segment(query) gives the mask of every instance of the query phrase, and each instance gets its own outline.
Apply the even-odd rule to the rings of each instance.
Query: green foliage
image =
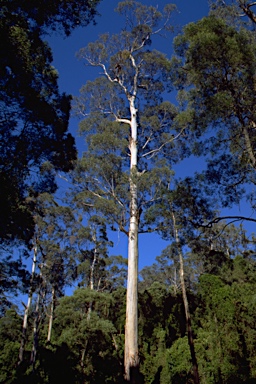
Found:
[[[238,203],[244,193],[243,186],[245,182],[254,184],[255,170],[255,136],[254,132],[255,120],[255,68],[256,55],[254,34],[247,29],[238,28],[215,16],[210,16],[204,18],[196,23],[192,23],[186,26],[183,33],[175,39],[175,48],[178,57],[173,60],[173,77],[181,93],[180,98],[186,112],[182,114],[182,119],[187,118],[187,122],[191,128],[191,147],[196,155],[206,155],[208,159],[208,166],[205,174],[204,188],[209,195],[215,195],[223,206],[230,206]],[[198,143],[198,137],[202,136],[202,141]],[[191,122],[191,113],[194,118]]]
[[[10,308],[12,309],[7,310],[4,316],[0,318],[0,383],[11,383],[11,378],[15,376],[16,368],[18,357],[20,342],[19,341],[21,337],[22,321],[21,317],[18,315],[15,308]]]
[[[210,0],[209,5],[210,3],[210,13],[216,16],[225,20],[229,25],[236,26],[237,28],[244,27],[248,29],[254,30],[254,26],[256,22],[255,7],[255,3],[245,0],[230,0],[226,1],[218,0]],[[242,13],[243,17],[240,17]]]
[[[16,370],[22,319],[13,308],[0,319],[0,337],[1,351],[0,358],[2,382],[24,382],[53,383],[60,378],[69,378],[69,383],[97,383],[101,382],[122,383],[122,369],[126,288],[120,287],[111,293],[102,293],[83,288],[77,289],[72,296],[67,296],[60,299],[55,313],[52,341],[49,345],[44,341],[45,331],[40,332],[40,346],[38,350],[38,362],[33,373],[28,365],[23,367],[24,371]],[[248,383],[256,377],[255,366],[255,304],[255,262],[253,256],[235,256],[230,263],[220,265],[215,275],[209,273],[201,275],[195,291],[189,298],[195,334],[195,347],[198,360],[200,380],[203,384],[216,383],[228,384],[233,382]],[[139,334],[141,369],[145,382],[166,384],[170,382],[187,383],[193,382],[191,372],[192,365],[187,340],[185,318],[182,299],[179,291],[175,294],[166,286],[157,281],[162,272],[155,269],[156,282],[152,284],[148,283],[147,288],[140,291],[139,298]],[[29,343],[25,359],[29,358]]]
[[[255,307],[255,299],[252,293],[254,284],[242,282],[238,283],[234,281],[232,285],[223,283],[219,277],[209,275],[205,275],[200,278],[199,291],[205,306],[198,310],[198,314],[204,312],[204,318],[201,329],[198,330],[197,343],[198,353],[200,357],[199,364],[199,368],[205,374],[204,382],[217,382],[221,380],[225,383],[233,382],[231,380],[238,380],[245,383],[249,378],[254,376],[254,372],[250,368],[250,362],[253,358],[249,351],[251,347],[250,336],[254,326],[248,322],[248,328],[244,329],[244,324],[240,316],[247,318],[249,309]]]
[[[252,38],[246,30],[242,30],[238,32],[233,28],[226,25],[225,22],[214,17],[209,17],[203,19],[197,23],[190,23],[184,30],[184,34],[176,38],[175,42],[177,53],[186,57],[185,68],[187,72],[187,80],[189,84],[194,84],[196,92],[192,90],[190,95],[196,100],[201,100],[202,104],[202,109],[204,107],[205,118],[212,119],[220,119],[230,118],[236,114],[234,108],[235,102],[235,95],[239,95],[242,91],[239,85],[247,83],[251,85],[254,68],[255,57],[254,52],[254,43]],[[239,108],[249,107],[253,99],[252,94],[253,90],[253,86],[248,89],[248,93],[243,93],[243,99],[239,98]],[[222,49],[225,45],[225,51]]]
[[[255,261],[247,249],[248,241],[243,228],[229,227],[224,223],[215,227],[202,230],[201,236],[190,240],[190,245],[194,253],[198,252],[198,259],[192,253],[187,253],[184,259],[185,267],[186,285],[192,287],[193,293],[188,291],[192,323],[195,339],[195,350],[199,366],[200,382],[205,383],[230,383],[236,381],[247,383],[255,377],[253,365],[254,358],[250,351],[254,348],[251,342],[254,338],[254,318],[253,314],[255,303],[254,287],[255,283],[254,275]],[[140,320],[143,325],[143,334],[148,335],[144,340],[142,370],[148,383],[156,379],[161,383],[169,382],[186,383],[193,382],[191,358],[187,341],[183,303],[179,294],[179,279],[174,279],[175,265],[177,265],[177,255],[174,247],[168,246],[157,259],[153,265],[142,270],[141,275],[143,279],[140,285],[142,306]],[[161,285],[160,281],[165,282],[165,286]],[[159,311],[158,304],[163,310]],[[246,318],[247,329],[244,322]]]
[[[26,269],[26,267],[23,263],[21,255],[20,255],[15,258],[11,255],[6,255],[8,256],[3,257],[0,263],[0,274],[1,278],[0,297],[0,315],[4,314],[5,310],[10,307],[15,296],[18,296],[21,292],[24,293],[26,292],[29,284],[30,275]]]
[[[75,3],[69,0],[61,1],[57,1],[53,4],[49,1],[41,3],[35,2],[31,2],[28,4],[25,0],[21,1],[12,0],[8,2],[3,0],[1,2],[1,16],[4,17],[12,15],[14,19],[16,18],[22,20],[28,20],[32,28],[43,32],[51,30],[55,31],[56,30],[62,31],[67,35],[69,35],[75,27],[76,29],[78,25],[85,26],[92,21],[96,14],[96,7],[100,0],[86,1]]]
[[[1,145],[0,149],[1,167],[0,171],[1,195],[1,213],[0,238],[4,241],[17,238],[28,242],[31,238],[34,226],[32,213],[33,205],[27,198],[29,194],[36,194],[44,191],[53,192],[57,189],[54,180],[54,170],[68,171],[72,168],[76,153],[73,137],[68,132],[68,124],[70,109],[70,97],[59,92],[57,83],[58,73],[52,65],[52,53],[47,43],[43,40],[42,35],[48,31],[60,29],[67,35],[78,25],[86,25],[95,17],[98,0],[77,2],[69,1],[45,2],[7,1],[1,0],[0,21],[1,40],[0,49],[1,58],[0,67],[0,86],[1,100],[0,107],[1,125],[0,129]],[[46,170],[43,165],[47,161],[52,164],[51,170]]]
[[[140,333],[141,355],[142,364],[141,365],[141,371],[144,375],[146,382],[154,382],[167,383],[170,378],[170,368],[168,348],[172,345],[174,341],[185,333],[185,319],[181,295],[175,295],[167,289],[167,287],[156,281],[140,292],[139,299],[139,321]]]
[[[189,379],[191,376],[191,370],[190,353],[187,341],[187,338],[183,337],[176,340],[168,351],[168,362],[170,366],[170,377],[172,382],[176,382],[181,384],[186,383],[193,382]]]
[[[91,383],[104,382],[118,382],[121,374],[119,366],[118,345],[118,341],[117,331],[111,320],[112,300],[111,295],[104,293],[99,293],[86,289],[79,289],[75,291],[73,296],[62,298],[56,312],[55,331],[55,339],[58,345],[66,345],[76,355],[77,363],[77,368],[81,373],[86,381]],[[92,303],[92,312],[88,315],[90,306]]]

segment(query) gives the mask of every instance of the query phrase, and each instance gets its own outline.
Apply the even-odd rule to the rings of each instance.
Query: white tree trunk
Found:
[[[135,97],[130,97],[131,126],[130,149],[131,158],[130,163],[130,196],[131,194],[130,207],[129,238],[128,239],[128,269],[127,290],[126,313],[125,338],[125,359],[124,363],[125,367],[125,377],[128,382],[133,382],[133,377],[138,370],[139,365],[138,348],[138,227],[139,223],[138,206],[138,198],[136,181],[137,173],[137,112],[134,103]]]
[[[97,262],[97,258],[98,252],[96,246],[96,235],[93,239],[95,243],[95,246],[93,254],[93,259],[92,263],[90,267],[90,280],[89,284],[90,286],[90,290],[94,291],[95,281],[94,283],[95,279],[94,278],[95,266]]]
[[[96,245],[96,232],[93,236],[93,240],[95,244],[94,252],[93,255],[93,259],[92,263],[90,267],[90,275],[89,282],[90,290],[93,291],[94,291],[95,281],[94,277],[95,270],[95,266],[97,262],[97,257],[98,253]],[[92,309],[93,302],[91,301],[90,301],[87,314],[87,321],[89,322],[90,320]]]
[[[51,338],[52,329],[53,321],[54,308],[55,300],[55,289],[56,288],[52,287],[51,303],[50,307],[50,311],[49,320],[48,329],[47,342],[50,342]]]
[[[19,353],[19,364],[22,363],[24,355],[24,351],[26,342],[27,328],[29,312],[31,307],[32,300],[33,294],[33,284],[36,266],[37,258],[37,246],[36,243],[33,249],[33,258],[31,275],[30,286],[27,304],[25,307],[25,310],[23,320],[22,336],[20,348]]]

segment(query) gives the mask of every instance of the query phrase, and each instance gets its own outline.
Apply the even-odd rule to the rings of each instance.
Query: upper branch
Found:
[[[243,221],[243,220],[247,221],[256,222],[256,219],[248,217],[246,217],[238,215],[239,216],[223,216],[217,217],[212,220],[206,224],[201,224],[198,226],[208,228],[212,228],[213,224],[216,224],[221,221],[226,220],[232,219],[232,222],[239,221]]]
[[[163,147],[172,142],[180,137],[182,133],[185,129],[184,127],[176,136],[174,136],[169,140],[168,140],[161,145],[159,147],[152,150],[142,155],[144,156],[141,157],[145,157],[150,155],[150,158],[156,153],[161,151]]]
[[[256,14],[250,9],[251,7],[256,5],[256,2],[248,3],[250,4],[245,4],[240,1],[239,2],[239,6],[249,18],[252,22],[256,24]]]

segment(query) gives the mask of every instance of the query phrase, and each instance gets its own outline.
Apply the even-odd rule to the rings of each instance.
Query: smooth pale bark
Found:
[[[178,283],[177,274],[176,267],[174,270],[174,276],[172,280],[172,286],[174,293],[174,295],[176,295],[180,287],[180,284]]]
[[[89,282],[90,290],[92,290],[93,292],[95,285],[95,275],[94,277],[95,266],[97,262],[98,257],[98,253],[97,246],[96,247],[97,242],[96,233],[94,233],[92,237],[93,243],[94,241],[95,246],[93,254],[93,259],[92,263],[90,267],[90,273]]]
[[[35,245],[33,249],[33,258],[31,275],[30,286],[27,304],[25,307],[25,310],[23,320],[22,336],[20,348],[19,353],[19,364],[22,363],[24,357],[24,353],[26,341],[27,330],[29,311],[30,311],[33,295],[33,284],[35,273],[37,258],[37,245]]]
[[[126,310],[125,339],[125,357],[124,361],[125,375],[125,379],[129,382],[136,382],[136,378],[139,368],[138,343],[138,229],[139,223],[137,186],[135,181],[137,174],[137,111],[134,104],[136,95],[136,77],[134,78],[135,84],[133,95],[129,97],[131,121],[130,126],[131,131],[130,144],[130,197],[131,195],[130,206],[129,235],[128,240],[128,270],[127,287]],[[132,60],[134,66],[136,67],[134,61]]]
[[[138,348],[138,286],[137,282],[138,278],[138,222],[136,217],[132,214],[130,221],[130,225],[128,245],[128,271],[127,288],[126,311],[125,340],[125,377],[127,381],[131,381],[131,369],[136,370],[139,365]]]
[[[198,365],[195,351],[193,334],[192,330],[191,319],[188,300],[187,297],[185,281],[184,274],[184,266],[183,257],[181,249],[179,235],[178,230],[176,224],[176,220],[174,212],[172,211],[173,226],[174,230],[174,234],[178,252],[179,257],[180,269],[180,280],[182,292],[186,320],[188,336],[188,342],[190,350],[191,357],[193,369],[194,382],[195,384],[199,384],[200,382],[199,376]]]
[[[95,246],[93,255],[93,259],[90,269],[89,286],[91,291],[94,291],[94,284],[95,286],[94,280],[94,276],[95,266],[97,262],[97,256],[98,252],[96,246]],[[87,320],[89,323],[90,319],[92,310],[92,301],[90,301],[88,310],[87,315]],[[94,234],[93,239],[93,240],[96,245],[96,234]]]
[[[48,329],[47,342],[50,342],[51,338],[52,328],[53,322],[53,318],[55,303],[55,289],[56,288],[52,287],[51,301],[50,310],[49,320]]]

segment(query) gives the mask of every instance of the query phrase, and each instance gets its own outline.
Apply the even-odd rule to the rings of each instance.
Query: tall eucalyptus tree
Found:
[[[127,381],[134,381],[139,368],[137,302],[138,260],[138,234],[152,229],[145,226],[144,217],[146,210],[159,199],[161,190],[167,186],[172,176],[170,166],[181,159],[184,154],[184,127],[176,121],[177,109],[169,101],[163,101],[163,92],[168,89],[170,63],[165,54],[149,48],[155,35],[170,32],[170,17],[175,8],[175,5],[166,5],[162,13],[156,7],[143,5],[133,0],[118,3],[117,12],[126,18],[124,28],[119,34],[111,36],[107,34],[101,35],[97,41],[80,50],[78,55],[86,64],[101,69],[101,76],[82,87],[80,96],[75,100],[75,110],[82,120],[80,124],[80,131],[86,138],[87,150],[78,164],[75,175],[77,190],[76,200],[85,211],[92,210],[106,217],[111,228],[125,233],[128,238],[128,270],[125,351],[125,374]]]

